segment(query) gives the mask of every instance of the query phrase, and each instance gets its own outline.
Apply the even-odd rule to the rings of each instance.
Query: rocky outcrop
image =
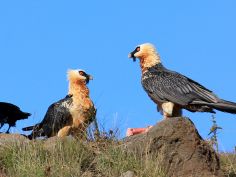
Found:
[[[144,134],[141,134],[129,137],[124,140],[125,149],[129,151],[137,152],[143,154],[150,154],[154,156],[163,156],[161,163],[169,177],[224,177],[223,173],[220,168],[219,159],[215,151],[202,139],[194,125],[188,118],[176,117],[177,118],[172,118],[161,121],[148,132]]]

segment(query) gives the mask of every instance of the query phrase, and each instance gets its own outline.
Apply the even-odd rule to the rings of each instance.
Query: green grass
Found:
[[[5,145],[0,147],[0,170],[4,171],[9,177],[69,177],[79,176],[88,177],[94,176],[109,177],[116,177],[129,170],[135,172],[136,176],[151,177],[164,177],[165,175],[164,170],[157,164],[160,164],[160,158],[154,158],[149,155],[140,155],[132,153],[128,153],[121,148],[120,143],[114,140],[102,140],[90,142],[79,142],[71,138],[67,138],[62,140],[56,140],[49,143],[42,140],[33,141],[25,143],[16,142],[14,143],[8,143]]]

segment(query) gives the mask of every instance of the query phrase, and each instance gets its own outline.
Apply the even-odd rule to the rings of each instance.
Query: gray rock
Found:
[[[124,173],[119,177],[135,177],[135,175],[133,171],[128,171]]]

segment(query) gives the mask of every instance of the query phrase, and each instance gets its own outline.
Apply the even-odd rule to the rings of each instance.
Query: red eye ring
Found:
[[[140,51],[140,47],[137,47],[136,50],[138,53]]]

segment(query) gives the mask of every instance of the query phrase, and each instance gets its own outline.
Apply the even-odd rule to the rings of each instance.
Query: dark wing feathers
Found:
[[[142,81],[142,84],[144,88],[148,94],[155,102],[157,101],[161,102],[162,101],[169,101],[178,104],[182,106],[185,106],[192,103],[192,102],[202,100],[200,101],[209,102],[217,102],[218,99],[216,95],[215,95],[209,90],[204,87],[198,83],[176,72],[171,71],[164,68],[165,67],[159,68],[161,67],[157,68],[153,68],[148,72],[144,73]]]
[[[38,124],[36,124],[33,128],[32,135],[33,137],[44,136],[50,137],[55,135],[57,132],[71,121],[70,107],[73,105],[71,96],[68,96],[63,99],[51,105],[50,105],[42,122]],[[25,130],[28,130],[32,127],[26,127]]]

